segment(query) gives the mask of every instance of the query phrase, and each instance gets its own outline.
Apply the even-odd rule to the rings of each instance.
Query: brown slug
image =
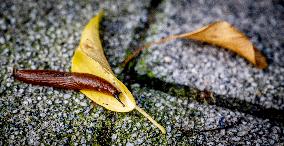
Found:
[[[106,80],[97,76],[90,74],[87,73],[65,72],[50,70],[18,70],[14,69],[13,72],[13,76],[18,80],[22,81],[26,83],[35,84],[33,85],[49,86],[57,88],[67,89],[74,90],[83,90],[81,89],[93,90],[105,93],[105,94],[109,94],[113,96],[124,106],[124,105],[119,98],[119,96],[121,92],[119,90]]]

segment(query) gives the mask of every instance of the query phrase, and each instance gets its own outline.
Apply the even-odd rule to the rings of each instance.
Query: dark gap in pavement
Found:
[[[147,36],[147,30],[151,27],[149,26],[155,22],[155,17],[158,7],[162,2],[164,0],[151,0],[150,5],[147,9],[147,18],[146,22],[144,22],[142,26],[135,28],[134,33],[133,40],[130,44],[127,50],[127,52],[132,52],[136,49],[143,46],[144,44],[145,39]],[[128,75],[129,75],[131,68],[132,68],[137,64],[137,60],[135,59],[132,60],[132,61],[127,64],[126,65],[125,67],[121,67],[122,69],[121,73],[117,76],[120,80],[124,80],[125,76]],[[139,56],[135,57],[138,58],[138,57]],[[136,37],[137,36],[139,37]]]
[[[159,5],[162,1],[163,0],[151,0],[150,5],[147,9],[147,18],[146,22],[142,22],[142,25],[134,29],[134,35],[132,39],[133,40],[130,44],[128,48],[128,50],[132,52],[133,51],[139,47],[143,46],[144,41],[147,35],[147,31],[150,27],[150,26],[154,21],[155,23],[155,17],[157,9]]]
[[[132,40],[133,40],[130,44],[127,49],[132,52],[134,50],[138,47],[140,47],[137,45],[142,45],[145,39],[147,30],[149,29],[151,23],[155,22],[154,21],[155,12],[157,8],[162,1],[163,0],[151,0],[150,4],[146,11],[147,11],[147,20],[144,22],[141,23],[143,24],[134,29],[134,35],[132,36]],[[106,121],[101,124],[103,124],[102,126],[103,128],[99,131],[98,138],[99,139],[98,143],[101,145],[110,145],[111,139],[111,133],[112,133],[116,130],[112,127],[115,127],[111,124],[110,126]],[[112,114],[108,113],[107,116],[108,119],[112,119],[114,120],[109,123],[115,123],[116,119],[115,114]],[[123,70],[121,74],[117,77],[120,79],[123,79],[128,72],[128,70]],[[102,43],[103,47],[105,42],[101,38]],[[101,33],[102,36],[105,33]],[[102,31],[104,31],[104,30],[102,27]]]

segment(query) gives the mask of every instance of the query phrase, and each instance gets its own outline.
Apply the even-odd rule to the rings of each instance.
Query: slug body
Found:
[[[74,90],[83,90],[81,89],[93,90],[105,93],[105,94],[109,94],[115,97],[118,101],[124,105],[120,100],[119,97],[120,91],[115,87],[107,81],[104,79],[94,75],[86,73],[77,73],[63,72],[51,70],[15,70],[14,68],[13,75],[13,76],[18,80],[22,81],[26,83],[35,84],[33,85],[49,86],[57,88],[67,89]]]

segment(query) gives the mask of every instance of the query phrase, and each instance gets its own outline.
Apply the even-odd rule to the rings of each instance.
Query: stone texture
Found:
[[[283,144],[283,128],[274,125],[268,120],[264,120],[245,114],[214,106],[201,104],[191,100],[191,97],[178,98],[156,91],[145,88],[139,88],[135,87],[133,90],[136,97],[140,97],[138,101],[141,107],[143,107],[161,122],[167,130],[167,134],[166,137],[162,137],[156,142],[163,144],[162,138],[166,138],[166,144],[171,145],[186,145],[190,144],[195,145],[216,145],[220,144],[225,145],[258,145],[256,144],[265,145],[279,145]],[[131,141],[140,143],[136,140],[144,139],[144,135],[148,134],[152,141],[152,137],[153,132],[138,131],[139,134],[129,140]],[[220,130],[211,130],[213,129],[222,127],[222,125],[227,126],[231,125],[231,128]],[[149,145],[148,140],[144,140],[143,144]],[[139,129],[135,121],[136,125],[133,129]],[[130,131],[130,135],[134,135]],[[134,118],[134,115],[129,118]],[[138,122],[141,123],[147,124],[144,122]],[[143,126],[147,127],[149,126],[145,125]]]
[[[167,134],[163,135],[148,121],[136,111],[125,113],[115,113],[94,104],[82,94],[78,92],[61,90],[45,87],[34,86],[15,81],[11,74],[13,67],[33,69],[51,69],[65,71],[69,71],[74,50],[79,42],[81,32],[84,26],[101,8],[105,9],[106,15],[102,24],[102,39],[107,57],[112,67],[116,67],[123,59],[132,45],[140,42],[133,42],[139,40],[136,28],[145,28],[150,1],[78,1],[74,0],[66,1],[45,1],[35,2],[30,0],[24,1],[19,0],[15,1],[1,1],[0,10],[0,134],[0,145],[125,145],[129,146],[136,145],[187,145],[191,144],[208,145],[235,145],[239,144],[246,145],[266,144],[271,145],[283,145],[283,127],[267,119],[262,119],[236,111],[229,110],[221,107],[194,102],[191,97],[176,97],[135,84],[130,85],[139,106],[144,109],[166,128]],[[226,74],[221,73],[228,78],[232,77],[234,81],[239,78],[231,74],[227,68],[233,69],[232,64],[240,63],[246,73],[242,78],[271,75],[265,82],[263,86],[269,90],[263,92],[275,96],[284,94],[281,82],[282,76],[276,77],[274,76],[283,72],[280,64],[283,59],[276,48],[281,46],[280,31],[276,32],[272,31],[272,27],[281,27],[273,21],[275,17],[263,17],[264,20],[269,19],[272,26],[265,26],[267,30],[254,29],[251,32],[250,17],[244,9],[244,14],[239,14],[238,21],[233,21],[235,15],[230,19],[234,25],[238,26],[246,32],[256,33],[265,38],[262,34],[267,31],[274,38],[271,42],[269,37],[263,40],[254,40],[253,34],[249,34],[253,40],[265,43],[258,43],[270,46],[257,46],[268,55],[272,63],[271,67],[263,73],[250,65],[242,59],[231,53],[205,45],[184,41],[180,41],[170,44],[173,50],[178,43],[182,48],[174,55],[193,47],[201,53],[185,56],[179,54],[181,59],[178,69],[172,65],[166,67],[161,63],[153,68],[153,72],[146,73],[151,76],[163,77],[166,81],[174,81],[174,83],[184,83],[178,80],[172,80],[171,70],[190,71],[183,63],[185,59],[198,56],[206,61],[211,58],[211,62],[217,61],[216,56],[225,57],[231,64],[227,65],[224,61],[217,62],[215,67],[207,69],[212,70],[222,67],[227,70]],[[182,14],[181,8],[196,8],[204,2],[180,2],[163,1],[160,6],[159,13],[154,14],[161,22],[153,22],[148,33],[147,42],[170,33],[175,33],[192,30],[216,18],[209,12],[214,10],[219,16],[221,6],[231,5],[232,9],[236,9],[232,15],[240,9],[235,8],[234,2],[212,3],[206,1],[204,7],[198,7],[203,11],[186,10],[188,14]],[[152,61],[159,58],[155,55],[143,55],[144,64],[140,62],[140,72],[149,67]],[[274,8],[263,9],[265,13],[280,17],[277,10],[278,6],[273,4]],[[164,57],[167,65],[179,59],[170,52]],[[258,12],[261,5],[272,5],[269,1],[259,3],[254,9]],[[276,104],[268,98],[264,100],[280,109],[282,101]],[[196,17],[196,22],[192,22],[192,26],[182,25],[188,21]],[[157,67],[168,68],[159,75]],[[169,31],[162,31],[163,25],[168,25]],[[193,76],[184,76],[184,81],[188,81]],[[243,81],[246,86],[250,83],[256,83],[252,81]],[[205,65],[196,64],[196,72],[200,67]],[[204,80],[194,79],[194,84]],[[160,54],[163,55],[164,51],[158,48]],[[270,82],[271,87],[267,87],[266,81]],[[207,54],[213,49],[213,55]],[[232,82],[225,83],[230,87]],[[213,4],[218,6],[212,10]],[[235,71],[240,71],[238,66]],[[170,13],[176,13],[175,17]],[[225,128],[219,130],[215,128]],[[211,89],[216,92],[215,88]],[[179,26],[183,28],[175,28]]]
[[[232,24],[246,34],[257,48],[267,56],[269,64],[268,69],[264,70],[258,69],[239,56],[224,49],[205,44],[200,43],[187,40],[176,40],[163,45],[155,46],[144,52],[136,68],[140,74],[149,74],[168,82],[177,83],[197,88],[201,90],[207,90],[212,91],[220,95],[224,95],[238,98],[242,100],[269,108],[274,108],[284,110],[284,72],[283,61],[284,63],[283,38],[284,30],[283,26],[284,22],[283,15],[284,11],[283,6],[277,1],[264,0],[256,2],[251,0],[247,1],[237,1],[233,0],[225,1],[217,1],[213,0],[205,1],[201,0],[191,1],[182,1],[171,0],[162,2],[155,16],[156,21],[151,25],[146,38],[148,42],[159,39],[168,35],[190,32],[212,22],[219,20],[225,20]]]
[[[146,16],[145,11],[149,4],[149,1],[123,1],[119,2],[113,1],[42,1],[38,2],[32,1],[5,1],[1,2],[0,11],[0,67],[1,84],[0,93],[0,145],[6,144],[19,145],[36,145],[40,144],[59,145],[68,143],[76,145],[105,142],[103,126],[110,112],[100,107],[93,108],[91,101],[81,94],[77,92],[58,90],[52,88],[33,86],[18,82],[15,82],[11,75],[13,67],[25,69],[49,69],[65,71],[69,71],[72,55],[79,42],[81,33],[84,26],[101,8],[105,9],[106,16],[103,25],[103,38],[107,45],[106,53],[112,64],[124,57],[124,53],[127,48],[136,27],[140,27]]]

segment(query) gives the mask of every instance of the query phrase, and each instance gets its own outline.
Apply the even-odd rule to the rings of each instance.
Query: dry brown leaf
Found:
[[[139,54],[142,50],[151,46],[151,45],[164,43],[175,39],[189,39],[204,42],[215,45],[223,47],[235,52],[246,59],[257,67],[262,69],[266,68],[268,64],[267,65],[266,59],[253,45],[245,35],[237,29],[235,28],[227,22],[225,21],[219,21],[203,27],[193,32],[177,35],[171,35],[165,38],[155,42],[147,44],[147,45],[134,51],[133,54],[126,58],[126,59],[123,63],[123,65],[125,65],[132,59]]]

